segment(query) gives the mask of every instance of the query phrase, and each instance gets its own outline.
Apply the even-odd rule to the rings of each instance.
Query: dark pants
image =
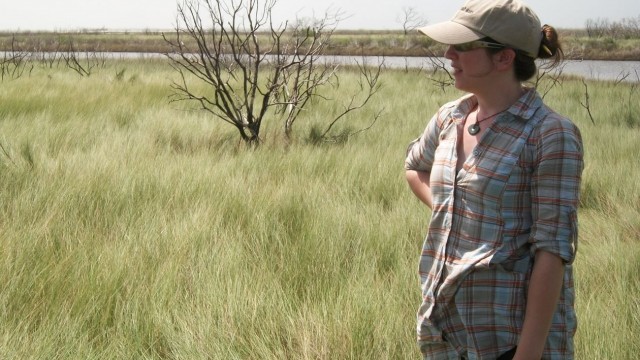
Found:
[[[515,346],[514,348],[500,355],[496,360],[512,360],[515,355],[516,351],[517,348]],[[464,357],[461,357],[461,360],[467,360],[466,356],[462,356]]]
[[[506,352],[499,356],[496,360],[510,360],[514,357],[516,352],[516,348],[514,346],[514,348]]]

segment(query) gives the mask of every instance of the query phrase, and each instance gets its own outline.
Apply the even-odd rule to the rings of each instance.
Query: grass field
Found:
[[[29,76],[0,82],[0,358],[30,359],[419,359],[414,339],[415,314],[420,298],[417,263],[429,213],[411,194],[404,181],[403,162],[406,145],[421,132],[438,105],[459,95],[455,90],[440,91],[423,72],[386,71],[381,78],[383,87],[371,107],[344,121],[340,126],[365,127],[379,109],[385,108],[384,116],[370,129],[342,144],[311,145],[305,139],[313,126],[325,124],[324,115],[333,113],[354,73],[343,73],[343,88],[330,95],[335,101],[315,103],[294,129],[295,142],[285,145],[278,119],[267,121],[260,149],[250,151],[239,143],[235,130],[182,103],[168,103],[170,81],[175,75],[164,61],[129,61],[109,63],[85,78],[68,69],[36,67]],[[588,82],[593,124],[580,104],[584,99],[584,86],[580,80],[566,80],[545,97],[550,105],[574,120],[582,130],[586,152],[580,219],[580,245],[575,265],[579,327],[576,342],[578,359],[633,359],[640,351],[640,188],[637,171],[640,148],[640,108],[637,85]]]

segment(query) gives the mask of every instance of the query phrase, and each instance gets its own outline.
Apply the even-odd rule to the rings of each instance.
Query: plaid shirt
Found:
[[[572,266],[577,244],[577,219],[576,214],[583,161],[582,139],[576,126],[547,107],[534,89],[526,89],[524,95],[507,111],[497,117],[489,129],[483,132],[479,142],[460,170],[456,172],[458,128],[463,126],[466,116],[478,102],[472,94],[443,106],[429,123],[423,135],[410,144],[405,163],[405,169],[429,172],[433,203],[432,216],[419,264],[423,301],[418,312],[418,341],[426,359],[493,359],[517,345],[523,324],[527,290],[535,252],[541,249],[556,254],[565,261],[564,284],[543,354],[543,359],[571,359],[573,355],[573,337],[577,324],[574,309],[574,294]]]

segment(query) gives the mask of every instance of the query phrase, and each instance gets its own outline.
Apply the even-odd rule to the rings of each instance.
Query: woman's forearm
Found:
[[[564,271],[564,264],[561,258],[551,253],[544,251],[537,251],[528,290],[526,310],[523,328],[514,360],[531,359],[541,359],[544,348],[551,324],[553,315],[557,307],[563,283]]]
[[[409,185],[416,197],[424,203],[430,208],[432,208],[432,198],[430,184],[430,174],[426,172],[414,170],[406,170],[406,178]]]

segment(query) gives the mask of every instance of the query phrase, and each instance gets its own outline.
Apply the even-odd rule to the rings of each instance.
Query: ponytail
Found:
[[[558,34],[555,28],[549,25],[544,24],[542,28],[542,37],[541,44],[539,50],[538,57],[544,59],[552,59],[553,66],[555,66],[561,62],[563,58],[563,52],[561,46],[559,42]]]
[[[549,59],[551,60],[544,66],[549,69],[558,66],[563,59],[564,55],[560,44],[557,31],[554,27],[545,24],[542,28],[542,38],[537,57],[543,59]],[[537,69],[535,59],[527,55],[523,51],[516,50],[516,56],[514,62],[514,69],[516,78],[521,81],[525,81],[536,75]]]

